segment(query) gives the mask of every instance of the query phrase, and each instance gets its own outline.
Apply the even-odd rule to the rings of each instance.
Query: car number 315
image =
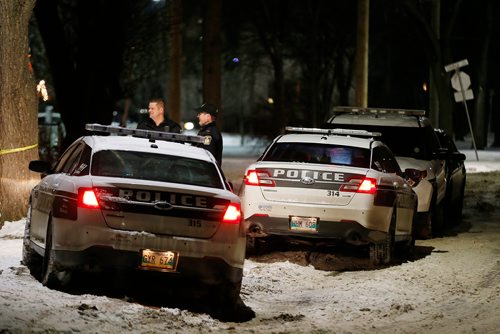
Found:
[[[333,196],[338,197],[340,196],[340,192],[335,190],[327,190],[327,196]]]

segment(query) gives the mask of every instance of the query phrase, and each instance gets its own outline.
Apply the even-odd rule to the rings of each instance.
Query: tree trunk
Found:
[[[203,78],[202,82],[203,98],[203,103],[212,103],[219,107],[219,118],[217,122],[220,128],[222,125],[222,119],[220,119],[222,109],[221,104],[221,38],[220,34],[221,16],[221,0],[207,0],[205,3],[205,9],[203,23]]]
[[[358,15],[357,38],[356,59],[355,79],[356,83],[355,98],[355,102],[356,106],[364,107],[368,107],[368,62],[369,40],[369,0],[358,0]]]
[[[490,43],[492,32],[492,25],[493,21],[492,12],[492,3],[488,1],[488,4],[485,8],[485,31],[482,44],[480,61],[478,75],[478,83],[475,104],[476,109],[475,116],[474,133],[477,149],[484,149],[487,145],[487,141],[488,129],[487,125],[488,121],[487,116],[487,101],[488,67],[488,63]]]
[[[37,100],[36,93],[36,88],[29,60],[28,33],[29,22],[36,0],[1,0],[0,5],[0,135],[0,226],[4,221],[20,219],[25,215],[29,193],[34,184],[39,181],[39,175],[28,171],[28,162],[38,158]]]
[[[182,0],[173,0],[168,5],[169,35],[169,48],[168,52],[169,56],[169,74],[167,102],[167,111],[170,118],[179,123],[181,120],[181,88],[182,66]]]

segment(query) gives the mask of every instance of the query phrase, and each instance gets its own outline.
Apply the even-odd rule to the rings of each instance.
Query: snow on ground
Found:
[[[255,318],[245,322],[222,322],[206,314],[173,307],[152,307],[132,302],[126,298],[117,298],[94,294],[72,294],[46,288],[30,275],[26,267],[21,264],[24,219],[14,222],[6,222],[0,232],[0,333],[48,332],[111,333],[122,332],[145,333],[165,332],[182,333],[401,333],[500,333],[500,182],[500,173],[480,173],[500,170],[500,152],[480,152],[480,162],[475,161],[474,151],[467,151],[468,182],[463,224],[452,235],[442,238],[417,241],[417,260],[378,269],[368,268],[348,271],[316,270],[312,257],[305,259],[303,251],[246,260],[241,296],[244,303],[256,313]],[[229,158],[226,163],[237,165]]]

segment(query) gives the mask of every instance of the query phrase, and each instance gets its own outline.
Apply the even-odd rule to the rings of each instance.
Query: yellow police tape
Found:
[[[34,144],[32,145],[20,148],[6,149],[4,149],[0,150],[0,155],[8,154],[13,153],[24,151],[35,148],[39,145],[38,144]]]

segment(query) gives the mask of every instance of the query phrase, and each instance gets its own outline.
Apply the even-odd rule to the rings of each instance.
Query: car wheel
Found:
[[[45,249],[42,265],[41,276],[41,283],[45,286],[52,288],[63,286],[68,284],[71,276],[69,271],[59,271],[55,263],[53,245],[52,239],[53,237],[53,228],[51,220],[49,220],[47,227]]]
[[[241,281],[237,283],[228,283],[221,286],[218,286],[211,289],[212,293],[210,299],[211,303],[213,303],[213,307],[214,315],[219,318],[233,318],[238,312],[238,310],[241,306],[242,302],[240,297]]]
[[[441,237],[443,236],[444,228],[444,207],[443,203],[439,203],[441,204],[435,204],[431,213],[431,233],[432,237]]]
[[[395,242],[396,218],[396,208],[394,208],[392,213],[390,225],[384,241],[370,244],[370,260],[373,265],[389,264],[393,257]]]
[[[454,219],[453,223],[454,226],[458,226],[462,221],[462,217],[463,205],[465,189],[465,180],[461,188],[460,194],[455,203],[454,202],[451,211]]]
[[[31,236],[31,228],[32,208],[30,203],[28,207],[25,226],[23,239],[22,262],[29,269],[31,274],[35,277],[39,277],[40,271],[39,264],[40,260],[38,255],[31,247],[30,234]]]

